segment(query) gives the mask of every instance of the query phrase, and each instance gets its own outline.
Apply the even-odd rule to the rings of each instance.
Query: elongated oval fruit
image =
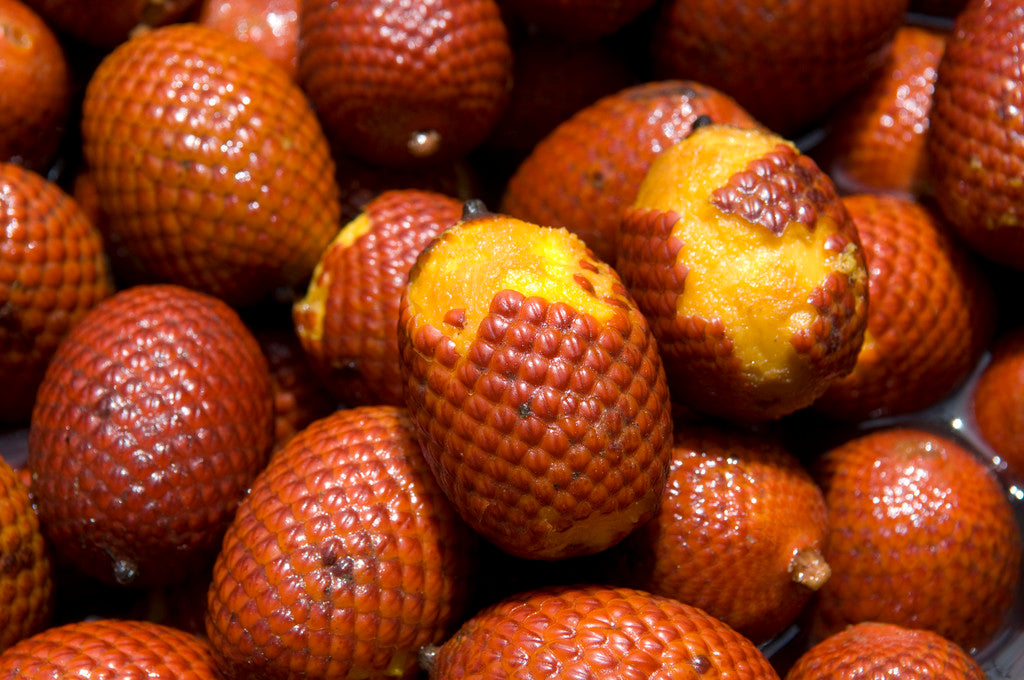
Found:
[[[810,405],[833,381],[853,370],[867,324],[868,277],[859,236],[829,177],[791,143],[772,132],[713,123],[697,129],[654,160],[619,228],[616,269],[650,322],[665,363],[673,399],[703,413],[737,421],[764,421],[778,418]]]
[[[421,254],[412,270],[400,304],[398,331],[405,400],[418,425],[428,459],[445,492],[472,526],[508,553],[525,557],[552,559],[597,552],[617,542],[655,513],[664,486],[671,449],[671,413],[665,375],[651,330],[613,269],[593,256],[580,239],[566,229],[539,226],[500,214],[469,214],[441,234]]]

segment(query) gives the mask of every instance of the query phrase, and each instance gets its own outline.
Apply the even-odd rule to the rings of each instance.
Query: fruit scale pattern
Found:
[[[57,677],[252,678],[964,678],[1024,678],[1024,606],[1020,584],[1024,517],[1024,261],[1020,218],[1024,84],[1016,54],[1024,40],[1024,4],[1014,0],[706,2],[675,0],[354,0],[110,0],[99,14],[87,0],[0,0],[0,679]]]

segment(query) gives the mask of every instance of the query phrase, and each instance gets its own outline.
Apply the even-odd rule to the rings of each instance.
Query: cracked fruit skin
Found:
[[[664,486],[671,449],[671,410],[664,372],[652,333],[613,269],[593,256],[580,239],[565,229],[544,227],[499,214],[472,213],[445,231],[419,255],[402,298],[398,333],[406,402],[418,426],[427,458],[443,489],[469,524],[506,552],[520,557],[556,559],[598,552],[619,541],[654,514]]]
[[[436,680],[470,678],[514,678],[525,680],[556,678],[674,678],[694,680],[704,677],[725,680],[777,680],[778,675],[760,650],[748,639],[696,607],[672,599],[629,588],[595,585],[548,587],[520,593],[490,606],[470,618],[454,635],[437,649],[428,677]]]
[[[220,676],[207,642],[194,634],[165,625],[143,620],[106,618],[71,622],[49,628],[16,644],[0,656],[0,678],[7,680],[46,680],[54,678],[146,678],[152,680],[219,680]]]
[[[1024,142],[1021,132],[1024,121],[1024,90],[1020,86],[1020,46],[1024,28],[1024,18],[1018,2],[1007,0],[970,0],[956,17],[937,75],[930,118],[930,130],[926,149],[932,192],[944,215],[972,248],[993,261],[1020,270],[1024,269]]]
[[[48,625],[54,608],[54,572],[50,555],[29,490],[16,470],[4,459],[0,457],[0,653],[20,640],[38,632]]]
[[[868,432],[828,450],[815,464],[815,474],[824,491],[829,515],[829,531],[825,555],[833,571],[830,580],[818,591],[811,623],[812,639],[820,640],[856,622],[876,621],[935,631],[970,651],[986,643],[1003,624],[1005,614],[1013,603],[1021,561],[1021,535],[1012,507],[999,479],[978,457],[951,439],[908,426]]]
[[[791,624],[830,575],[823,554],[828,527],[824,495],[799,460],[780,443],[761,433],[749,433],[726,425],[677,421],[669,476],[658,515],[613,549],[616,580],[621,573],[629,585],[691,604],[726,623],[756,643],[767,641]]]
[[[786,674],[785,680],[818,680],[822,678],[833,680],[873,680],[877,678],[899,678],[903,680],[929,680],[935,678],[950,680],[985,680],[987,676],[975,660],[960,647],[935,632],[876,622],[863,622],[851,626],[822,641],[802,654]]]
[[[41,522],[58,555],[84,573],[108,583],[142,587],[178,582],[210,563],[239,502],[270,454],[274,431],[272,386],[267,361],[251,332],[232,309],[217,298],[167,283],[127,288],[98,304],[71,330],[54,355],[42,383],[30,424],[27,461]]]
[[[619,228],[616,268],[653,329],[668,375],[673,399],[699,412],[735,421],[754,422],[776,419],[810,405],[834,379],[852,371],[867,323],[868,277],[858,233],[829,178],[791,143],[768,131],[712,124],[700,127],[655,159]]]
[[[0,264],[0,371],[4,385],[0,393],[0,423],[27,424],[38,388],[51,358],[62,338],[91,308],[115,292],[101,235],[80,205],[58,186],[32,171],[14,164],[0,162]]]
[[[365,406],[341,410],[306,427],[275,455],[240,506],[215,565],[208,600],[206,630],[222,669],[229,678],[416,678],[418,647],[441,642],[461,620],[471,580],[470,562],[477,540],[444,496],[425,461],[409,413],[400,406]]]
[[[150,30],[128,40],[106,56],[94,72],[85,91],[82,115],[83,153],[112,242],[125,249],[137,265],[124,271],[125,279],[142,271],[144,278],[129,283],[167,282],[185,286],[219,297],[237,308],[263,302],[278,290],[305,286],[322,252],[339,228],[340,206],[334,166],[324,133],[304,94],[283,69],[255,47],[218,30],[189,22]]]
[[[399,304],[409,274],[419,253],[443,230],[459,220],[462,212],[462,201],[441,193],[411,189],[385,191],[369,202],[361,214],[346,225],[325,250],[314,272],[305,296],[293,305],[293,320],[298,338],[324,384],[341,403],[349,406],[379,404],[404,405],[396,327],[399,315]]]
[[[906,414],[927,408],[950,394],[970,374],[992,337],[997,315],[993,289],[969,253],[955,237],[947,221],[932,207],[903,196],[859,194],[842,198],[859,232],[869,272],[869,299],[867,331],[853,371],[834,381],[812,407],[836,420],[851,422],[879,417]]]

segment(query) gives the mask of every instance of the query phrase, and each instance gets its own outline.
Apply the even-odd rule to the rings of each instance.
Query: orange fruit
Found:
[[[970,388],[967,407],[969,419],[983,439],[1009,468],[1018,476],[1024,476],[1024,327],[1015,326],[997,337],[975,383]]]
[[[1024,270],[1024,184],[1019,180],[1024,173],[1024,146],[1020,134],[1024,120],[1024,90],[1016,85],[1020,79],[1017,55],[1024,26],[1019,3],[1008,0],[973,0],[958,14],[939,65],[930,118],[931,127],[926,148],[933,193],[945,217],[974,249],[995,262]]]
[[[199,0],[197,23],[226,32],[240,40],[252,43],[296,79],[298,70],[299,0]]]
[[[829,578],[830,569],[822,554],[828,526],[823,493],[800,462],[783,444],[767,435],[711,424],[676,423],[669,477],[658,514],[612,550],[615,579],[625,578],[629,585],[696,606],[758,643],[769,640],[795,621],[813,594]]]
[[[474,537],[443,496],[422,455],[408,411],[399,407],[369,406],[342,410],[313,423],[293,438],[270,462],[238,509],[216,563],[208,598],[207,633],[223,671],[230,677],[415,677],[418,647],[443,640],[462,617]]]
[[[937,70],[945,46],[946,32],[933,27],[907,24],[897,30],[889,53],[879,71],[847,100],[827,124],[823,140],[813,154],[843,193],[886,192],[918,197],[928,192],[926,141]]]
[[[277,451],[293,436],[317,419],[327,416],[338,407],[337,401],[323,385],[293,329],[278,325],[255,327],[253,332],[268,362],[274,399],[274,411],[275,421],[273,450]]]
[[[816,594],[812,631],[816,640],[829,636],[854,623],[876,621],[932,630],[970,651],[984,645],[1001,627],[1012,603],[1021,564],[1021,534],[1009,500],[998,478],[974,454],[950,438],[913,427],[897,427],[866,432],[827,450],[815,465],[829,512],[829,530],[825,554],[833,575]]]
[[[869,680],[875,678],[899,678],[903,680],[929,680],[936,677],[951,680],[983,680],[987,677],[977,662],[960,647],[932,631],[907,628],[887,623],[865,622],[850,626],[819,643],[803,654],[785,676],[785,680],[818,680],[825,677],[835,680]]]
[[[36,12],[19,0],[0,0],[0,128],[0,161],[16,163],[38,172],[45,172],[56,156],[66,126],[70,119],[71,86],[68,66],[62,46],[53,31]]]
[[[54,606],[54,575],[50,556],[28,488],[8,462],[0,457],[0,568],[0,653],[20,640],[41,631],[49,622]]]
[[[97,12],[95,3],[90,0],[24,0],[61,33],[92,47],[102,50],[110,50],[136,33],[184,19],[199,0],[104,0],[103,12]]]
[[[314,273],[305,296],[292,306],[295,331],[319,378],[337,399],[348,406],[376,404],[404,405],[397,333],[400,300],[410,271],[421,250],[442,231],[460,219],[463,202],[443,194],[409,189],[386,191],[369,202],[361,215],[344,227],[325,251]]]
[[[813,407],[834,418],[851,421],[908,413],[929,407],[952,393],[969,375],[993,335],[996,302],[987,279],[936,209],[909,198],[892,195],[858,194],[842,199],[859,232],[869,273],[869,299],[867,332],[853,372],[834,381]]]
[[[425,655],[430,678],[513,677],[528,680],[547,678],[689,678],[712,677],[726,679],[769,680],[779,676],[754,644],[720,621],[691,606],[678,601],[629,588],[593,585],[540,588],[507,598],[472,616],[451,638]]]
[[[611,35],[625,28],[655,4],[655,0],[502,0],[502,7],[531,30],[543,32],[560,41],[586,44]]]
[[[302,91],[280,67],[255,47],[214,29],[192,24],[178,24],[144,32],[121,45],[103,59],[88,84],[83,102],[82,131],[85,158],[109,230],[117,234],[117,242],[147,269],[147,282],[171,282],[217,296],[238,307],[262,301],[277,289],[304,286],[323,249],[338,230],[340,210],[333,164],[324,134]]]
[[[771,132],[712,123],[698,128],[654,159],[631,207],[626,211],[618,235],[616,269],[652,326],[668,376],[673,399],[699,412],[737,421],[755,422],[776,419],[810,405],[836,378],[851,372],[861,346],[867,319],[868,278],[858,234],[830,179],[790,142]]]
[[[541,226],[471,207],[460,221],[443,232],[418,256],[401,300],[398,333],[405,400],[417,424],[426,457],[446,494],[469,524],[508,553],[522,557],[556,559],[597,552],[613,545],[655,514],[664,484],[671,450],[671,408],[661,360],[649,326],[612,268],[594,257],[579,238],[567,230]]]
[[[714,89],[696,82],[678,81],[653,81],[630,86],[604,97],[580,110],[557,126],[537,144],[509,178],[500,206],[503,213],[544,226],[565,227],[580,236],[598,257],[615,266],[617,256],[616,235],[623,212],[634,200],[639,187],[654,158],[687,135],[695,122],[703,116],[717,122],[753,127],[757,123],[733,99]]]
[[[897,28],[903,23],[909,0],[834,0],[826,3],[813,0],[775,0],[753,3],[742,0],[670,0],[662,4],[652,37],[652,66],[658,77],[691,79],[716,88],[733,97],[759,121],[780,135],[793,137],[823,121],[844,98],[869,80],[882,67]]]
[[[28,423],[37,389],[52,355],[67,332],[94,306],[115,291],[101,236],[77,202],[57,185],[32,171],[11,163],[0,163],[0,288],[0,375],[4,375],[4,389],[0,391],[0,423]]]
[[[273,406],[268,365],[253,335],[231,308],[216,298],[177,286],[163,284],[125,289],[93,307],[68,334],[55,353],[42,382],[30,425],[28,465],[32,473],[32,489],[45,532],[60,556],[82,572],[109,583],[144,587],[182,580],[211,560],[240,499],[269,456],[273,439]]]
[[[483,141],[507,104],[511,83],[512,59],[508,33],[495,0],[435,0],[408,5],[379,0],[340,3],[329,0],[310,0],[300,5],[299,79],[315,107],[337,152],[387,167],[409,167],[460,159]]]
[[[151,622],[112,618],[70,622],[47,629],[20,642],[0,655],[0,677],[33,680],[62,677],[116,677],[120,678],[143,677],[155,680],[216,680],[219,676],[207,642],[191,633]]]

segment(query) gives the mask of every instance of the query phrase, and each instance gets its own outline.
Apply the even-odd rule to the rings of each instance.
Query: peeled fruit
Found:
[[[431,240],[461,217],[462,201],[436,192],[407,189],[385,191],[369,202],[360,215],[344,226],[322,254],[304,297],[293,304],[293,316],[295,331],[320,380],[341,403],[351,406],[377,404],[404,405],[403,385],[399,367],[399,351],[396,331],[400,301],[409,273],[418,255]]]
[[[94,72],[85,91],[82,118],[83,152],[112,240],[142,265],[130,273],[143,273],[142,283],[163,282],[186,286],[219,297],[234,306],[253,305],[280,291],[305,286],[322,251],[339,227],[340,206],[334,166],[324,134],[303,92],[282,68],[254,46],[217,30],[189,22],[141,32],[106,56]]]
[[[814,646],[803,654],[785,676],[785,680],[819,680],[824,677],[833,680],[872,680],[876,678],[899,678],[903,680],[929,680],[935,678],[950,680],[984,680],[987,676],[975,660],[956,644],[931,631],[904,627],[888,623],[866,622],[850,626]]]
[[[255,338],[233,309],[217,298],[167,283],[124,289],[96,306],[71,330],[54,355],[42,383],[29,430],[28,467],[43,529],[60,557],[77,570],[110,584],[145,587],[180,581],[208,565],[219,547],[222,535],[254,477],[266,463],[273,443],[274,413],[268,364]]]
[[[832,569],[832,577],[817,593],[811,628],[813,639],[821,639],[857,622],[876,621],[931,630],[972,651],[986,643],[1001,626],[1014,598],[1021,562],[1021,535],[1014,512],[999,479],[979,458],[952,439],[910,427],[897,427],[867,432],[830,449],[816,462],[815,472],[825,494],[830,519],[825,556]]]
[[[471,577],[469,566],[475,539],[443,495],[424,459],[412,421],[403,407],[368,406],[341,410],[308,426],[280,450],[253,484],[226,535],[209,590],[206,631],[223,673],[230,678],[415,678],[419,646],[441,642],[461,619]]]
[[[823,554],[828,525],[823,494],[800,461],[781,444],[762,433],[752,433],[720,425],[677,422],[669,476],[658,515],[613,549],[616,579],[625,577],[629,585],[695,605],[759,644],[781,632],[797,618],[810,598],[829,578],[830,570]]]
[[[763,654],[751,641],[699,609],[679,601],[628,588],[593,585],[542,588],[511,596],[477,613],[437,649],[428,650],[425,661],[430,680],[449,678],[515,678],[526,680],[557,678],[710,678],[754,680],[771,680],[779,677]]]
[[[700,127],[655,158],[618,230],[616,269],[649,322],[659,345],[673,398],[696,411],[735,421],[755,422],[776,419],[810,405],[835,379],[852,371],[867,325],[868,277],[858,232],[829,178],[791,143],[769,131],[713,123]]]
[[[502,215],[468,208],[462,220],[445,230],[418,257],[401,300],[398,331],[405,400],[416,422],[428,461],[447,495],[470,525],[505,551],[521,557],[555,559],[596,552],[613,545],[655,514],[665,481],[671,449],[671,405],[655,337],[612,268],[594,257],[579,238],[565,229],[541,226]]]
[[[950,394],[969,375],[992,337],[995,319],[995,304],[992,288],[975,261],[934,206],[904,196],[861,194],[844,196],[842,200],[858,229],[869,272],[869,299],[867,331],[853,371],[833,382],[815,403],[813,408],[837,420],[858,421],[877,417],[906,414],[929,407]]]

